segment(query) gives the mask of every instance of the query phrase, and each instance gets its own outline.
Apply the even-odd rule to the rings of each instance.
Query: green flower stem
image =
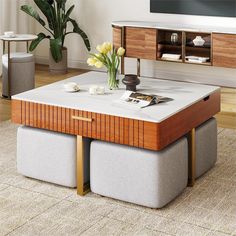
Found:
[[[117,74],[118,70],[116,68],[112,67],[111,67],[109,68],[108,69],[108,85],[111,90],[116,89],[120,88],[119,87],[119,80],[117,78]]]

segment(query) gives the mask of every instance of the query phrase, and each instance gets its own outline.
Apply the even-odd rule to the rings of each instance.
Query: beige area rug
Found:
[[[24,177],[16,173],[16,131],[17,127],[9,122],[2,122],[0,128],[0,235],[27,235],[31,236],[40,235],[46,236],[59,235],[175,235],[191,235],[195,236],[200,235],[236,235],[236,131],[225,129],[220,129],[218,134],[219,140],[219,150],[218,161],[215,167],[203,177],[199,179],[193,188],[188,188],[175,200],[163,209],[158,210],[150,209],[106,198],[90,193],[84,197],[77,196],[75,190],[57,186]]]

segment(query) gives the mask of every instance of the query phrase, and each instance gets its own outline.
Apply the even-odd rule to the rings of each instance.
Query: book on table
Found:
[[[117,104],[135,108],[144,108],[151,105],[157,104],[163,102],[170,101],[171,99],[169,98],[153,94],[147,94],[136,92],[130,91],[126,91],[120,98],[119,100],[113,101]]]

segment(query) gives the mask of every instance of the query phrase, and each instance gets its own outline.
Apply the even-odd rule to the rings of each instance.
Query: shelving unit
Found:
[[[177,31],[163,30],[158,30],[157,45],[157,60],[169,61],[174,62],[180,62],[184,63],[195,64],[212,65],[212,60],[211,39],[211,34],[195,32],[188,33],[190,32]],[[185,56],[206,57],[210,59],[205,62],[190,62]],[[181,55],[180,59],[179,60],[169,59],[163,59],[162,57],[164,53],[170,54],[174,54]],[[205,42],[203,46],[195,46],[193,42],[193,41],[197,36],[201,36],[205,41]],[[171,35],[174,33],[178,35],[178,40],[176,43],[172,43],[171,40]]]
[[[204,32],[200,30],[202,28],[188,25],[182,25],[179,27],[152,22],[138,22],[134,21],[130,22],[115,22],[112,24],[113,28],[113,42],[116,49],[120,46],[124,47],[126,51],[121,63],[121,70],[124,74],[124,57],[137,58],[137,75],[140,75],[141,59],[173,62],[209,66],[213,66],[229,68],[236,68],[236,30],[231,28],[224,28],[208,29],[204,28]],[[201,36],[205,41],[204,46],[195,46],[193,41],[197,36]],[[162,58],[163,54],[179,54],[181,59],[175,60],[168,58]],[[186,57],[190,57],[203,57],[209,59],[205,62],[201,62],[201,60],[189,61]],[[171,42],[171,35],[174,33],[178,35],[178,39],[175,43]]]

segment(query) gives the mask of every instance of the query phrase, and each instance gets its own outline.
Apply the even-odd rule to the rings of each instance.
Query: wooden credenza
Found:
[[[236,29],[234,33],[223,33],[214,31],[187,29],[185,30],[177,28],[171,28],[167,27],[166,30],[163,26],[159,28],[150,24],[142,22],[143,23],[135,22],[130,23],[120,22],[115,22],[112,24],[113,28],[113,42],[115,47],[123,46],[126,50],[125,57],[153,60],[193,64],[231,68],[236,68]],[[187,56],[191,56],[206,57],[210,59],[206,62],[202,63],[196,63],[188,61]],[[164,60],[161,56],[165,53],[178,54],[182,56],[177,60]],[[197,36],[201,36],[205,41],[204,46],[197,47],[193,45],[193,39]],[[172,33],[178,33],[178,42],[174,44],[170,41]]]

